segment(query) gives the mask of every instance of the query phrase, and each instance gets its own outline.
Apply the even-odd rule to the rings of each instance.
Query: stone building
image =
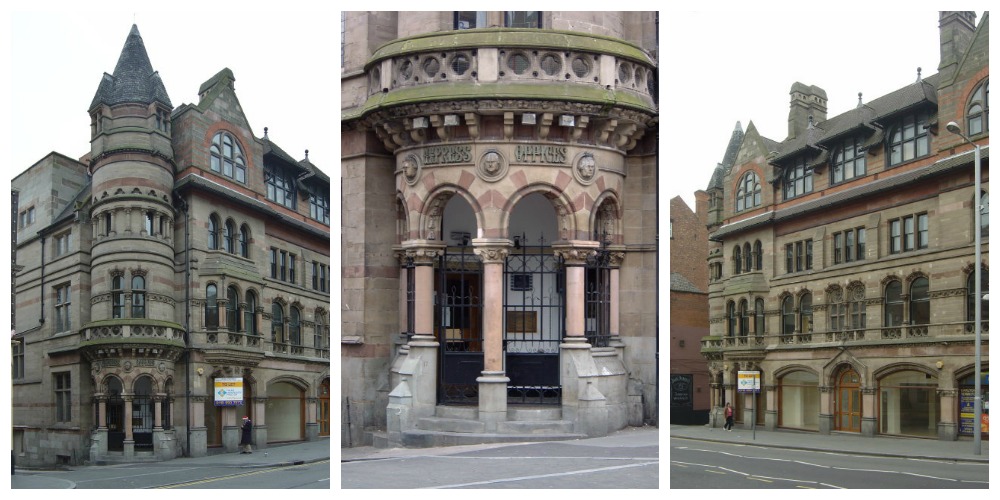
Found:
[[[595,435],[657,419],[656,352],[657,14],[653,12],[538,12],[482,11],[478,12],[342,12],[342,336],[343,446],[366,443],[418,446],[512,439],[527,435],[537,439]]]
[[[17,312],[13,356],[13,451],[20,466],[147,461],[206,455],[211,447],[236,452],[241,417],[248,414],[255,423],[255,445],[313,439],[329,435],[329,177],[307,160],[295,160],[267,137],[254,137],[233,88],[234,74],[225,68],[199,88],[199,102],[174,107],[149,58],[137,27],[132,25],[113,74],[96,75],[97,91],[88,109],[91,119],[91,151],[78,160],[51,152],[12,180],[15,221],[14,305]]]
[[[940,64],[935,75],[897,76],[904,84],[891,93],[866,102],[859,93],[857,107],[828,118],[826,92],[818,86],[796,83],[791,87],[787,137],[779,142],[766,137],[750,122],[733,161],[718,166],[709,186],[709,290],[711,334],[701,342],[713,381],[712,402],[717,420],[726,401],[735,404],[737,422],[816,431],[915,436],[951,440],[973,433],[972,407],[974,380],[976,232],[982,234],[982,290],[988,292],[988,204],[989,196],[988,53],[989,13],[977,23],[973,12],[940,12]],[[760,396],[737,390],[738,371],[760,372]],[[983,400],[988,401],[988,314],[983,306]],[[973,146],[947,126],[952,121],[982,149],[982,168],[977,172]],[[976,203],[975,178],[982,174],[981,207]],[[984,215],[977,226],[976,211]]]

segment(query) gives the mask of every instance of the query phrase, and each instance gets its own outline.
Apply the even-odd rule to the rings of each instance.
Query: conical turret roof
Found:
[[[102,104],[111,105],[126,103],[146,103],[159,102],[172,108],[168,94],[157,72],[153,70],[137,26],[133,24],[114,71],[111,75],[105,73],[90,107],[91,110]]]

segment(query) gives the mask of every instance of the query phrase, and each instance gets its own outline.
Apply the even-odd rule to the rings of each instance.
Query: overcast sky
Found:
[[[866,103],[916,81],[919,66],[925,78],[936,73],[939,60],[939,11],[895,9],[890,14],[867,11],[792,12],[780,11],[673,12],[661,16],[661,130],[664,152],[661,158],[661,200],[680,196],[694,210],[694,192],[706,188],[718,163],[722,160],[736,122],[740,122],[745,133],[751,120],[761,135],[780,142],[786,138],[791,86],[795,81],[825,89],[828,99],[828,119],[856,107],[860,91]],[[977,12],[977,25],[983,12]]]
[[[339,27],[334,12],[257,11],[252,9],[161,11],[132,10],[107,11],[11,13],[11,118],[10,178],[32,165],[53,150],[76,159],[90,151],[90,123],[88,109],[104,73],[112,73],[133,23],[137,25],[154,70],[158,71],[173,105],[197,104],[199,86],[227,66],[234,73],[236,92],[255,137],[262,137],[267,126],[269,138],[297,160],[303,159],[308,148],[310,160],[333,178],[339,149],[335,83]]]

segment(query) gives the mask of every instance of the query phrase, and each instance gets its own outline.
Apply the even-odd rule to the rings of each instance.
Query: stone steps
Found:
[[[417,419],[416,429],[402,432],[403,445],[407,447],[427,447],[493,443],[504,443],[579,439],[587,436],[573,432],[573,422],[562,420],[561,408],[550,406],[518,406],[508,407],[506,421],[496,422],[496,432],[487,432],[487,423],[478,419],[478,408],[473,406],[438,406],[435,410],[435,416]]]

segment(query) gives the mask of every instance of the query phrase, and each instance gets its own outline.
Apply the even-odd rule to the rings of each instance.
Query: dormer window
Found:
[[[970,100],[966,113],[968,125],[967,129],[970,136],[977,135],[988,131],[988,91],[989,84],[987,80],[974,91]]]
[[[211,149],[211,169],[225,176],[233,179],[241,183],[246,183],[246,166],[245,157],[238,141],[230,134],[226,132],[219,132],[213,138]]]
[[[894,125],[889,134],[888,154],[889,166],[893,166],[926,156],[930,153],[930,139],[927,129],[928,114],[923,112],[905,116]]]
[[[279,166],[271,165],[265,165],[264,170],[264,179],[266,187],[266,195],[267,199],[278,204],[294,210],[296,209],[295,183],[292,175]]]
[[[864,176],[866,172],[866,163],[864,151],[861,150],[863,140],[861,136],[854,136],[843,140],[838,144],[835,147],[831,164],[831,184],[836,184],[850,180],[856,177]]]
[[[761,204],[761,186],[758,177],[755,172],[747,172],[740,181],[737,191],[736,198],[736,212],[750,209]]]
[[[787,200],[809,193],[813,191],[813,168],[808,163],[806,155],[801,155],[795,159],[794,164],[786,169],[784,176],[784,199]]]

